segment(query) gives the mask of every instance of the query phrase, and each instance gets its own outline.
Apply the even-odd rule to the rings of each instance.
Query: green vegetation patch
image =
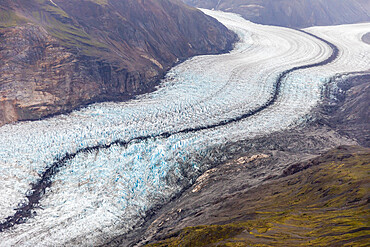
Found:
[[[100,5],[108,5],[108,0],[88,0],[90,1]]]
[[[12,27],[29,22],[36,23],[44,27],[49,33],[51,35],[59,40],[62,45],[68,48],[76,50],[90,56],[98,56],[108,49],[106,44],[100,42],[84,31],[82,27],[60,7],[49,0],[31,0],[29,10],[31,12],[22,13],[30,19],[26,19],[18,15],[13,11],[8,9],[0,8],[0,28],[5,28]],[[109,0],[90,0],[102,5],[107,4]]]
[[[182,230],[177,235],[168,237],[161,241],[147,246],[267,246],[368,246],[370,239],[370,213],[368,200],[370,196],[369,188],[370,180],[370,150],[349,154],[336,149],[331,152],[317,165],[283,179],[277,180],[247,193],[258,193],[266,196],[253,205],[249,205],[235,213],[235,220],[230,220],[231,224],[189,227]],[[250,220],[242,221],[238,220],[242,214],[255,216]],[[250,200],[248,204],[254,204]]]
[[[221,240],[235,236],[243,231],[243,227],[232,224],[227,225],[214,225],[206,226],[188,227],[179,232],[175,236],[161,242],[154,244],[149,246],[165,246],[172,247],[199,246],[203,246],[221,241]]]
[[[94,55],[99,52],[100,49],[106,48],[106,45],[95,40],[88,34],[82,29],[68,23],[64,23],[57,19],[52,16],[46,16],[49,24],[48,28],[47,28],[50,34],[60,40],[62,45],[70,48],[77,49],[88,55]]]
[[[13,11],[0,8],[0,28],[3,28],[14,27],[20,24],[26,23],[28,21],[23,18],[20,17],[14,12]]]
[[[83,53],[87,55],[98,55],[102,50],[107,48],[106,45],[96,40],[87,33],[62,9],[58,5],[54,5],[52,2],[45,0],[37,0],[37,2],[40,6],[40,10],[32,12],[32,16],[34,17],[36,21],[42,24],[48,31],[51,35],[60,40],[62,45],[69,48],[76,49]],[[107,1],[101,0],[102,3]]]

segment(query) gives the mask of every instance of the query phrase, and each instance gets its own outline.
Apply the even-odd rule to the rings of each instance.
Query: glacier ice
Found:
[[[310,28],[305,30],[333,43],[339,48],[340,56],[333,62],[324,66],[294,71],[284,78],[278,100],[265,110],[244,120],[216,128],[187,133],[178,133],[166,138],[155,137],[142,141],[133,141],[125,147],[118,145],[92,152],[80,153],[73,159],[68,161],[61,171],[53,177],[53,183],[40,202],[40,207],[35,210],[37,214],[25,223],[0,233],[0,246],[23,245],[27,246],[84,245],[103,243],[105,239],[127,232],[142,221],[146,211],[155,205],[162,204],[191,183],[212,164],[203,162],[213,148],[228,142],[271,133],[301,123],[312,108],[320,101],[322,86],[332,77],[338,74],[355,71],[365,71],[370,69],[370,46],[361,41],[361,36],[370,30],[370,23]],[[203,10],[207,14],[215,17],[240,36],[240,41],[230,53],[221,55],[199,56],[188,60],[170,70],[156,91],[128,102],[95,104],[69,114],[38,121],[5,125],[0,128],[0,190],[3,195],[0,199],[0,220],[14,213],[14,209],[25,200],[31,183],[39,179],[43,171],[66,153],[73,153],[85,147],[108,144],[116,140],[130,140],[140,136],[156,136],[165,132],[177,132],[183,129],[209,125],[238,116],[247,111],[263,105],[271,96],[275,81],[284,70],[325,60],[331,55],[331,49],[323,42],[311,36],[292,29],[254,24],[234,14]]]

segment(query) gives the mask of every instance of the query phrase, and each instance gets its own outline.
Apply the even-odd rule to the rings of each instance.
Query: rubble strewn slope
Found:
[[[367,245],[369,236],[369,207],[368,200],[370,195],[368,188],[369,183],[368,174],[370,170],[370,149],[357,146],[341,146],[307,162],[299,163],[292,166],[285,171],[282,177],[271,181],[244,192],[237,192],[232,196],[219,199],[216,204],[209,206],[214,210],[202,211],[189,215],[184,219],[188,222],[195,221],[204,223],[200,225],[191,225],[179,231],[171,232],[161,240],[147,246],[262,246],[341,246],[350,245],[363,246]],[[182,210],[178,209],[177,214],[182,215]],[[210,190],[210,186],[206,186],[204,190]],[[234,164],[240,166],[244,164]]]

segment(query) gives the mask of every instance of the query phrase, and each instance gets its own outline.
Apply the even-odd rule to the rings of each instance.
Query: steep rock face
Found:
[[[366,74],[362,75],[347,78],[344,82],[338,84],[342,94],[338,97],[338,102],[334,103],[329,101],[326,108],[327,109],[325,113],[329,116],[327,123],[339,133],[354,139],[361,145],[366,147],[370,147],[370,135],[369,131],[370,127],[370,114],[368,110],[370,106],[370,74]]]
[[[362,22],[370,20],[370,6],[369,1],[365,0],[318,0],[314,1],[308,0],[182,0],[187,4],[203,8],[221,10],[240,14],[245,18],[254,22],[264,24],[300,28],[321,25],[328,25],[350,23]]]
[[[11,1],[5,0],[0,3],[0,125],[19,120],[30,120],[68,111],[92,102],[110,100],[124,100],[134,95],[152,90],[165,71],[178,61],[199,54],[211,54],[228,51],[237,37],[215,20],[175,0],[129,0],[125,1],[117,0],[56,0],[52,1],[40,0],[19,0]]]

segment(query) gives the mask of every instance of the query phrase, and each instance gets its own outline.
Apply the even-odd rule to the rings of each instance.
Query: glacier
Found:
[[[370,46],[362,42],[361,36],[370,31],[370,23],[324,27],[312,27],[304,30],[332,43],[339,49],[339,56],[329,64],[292,71],[285,76],[281,82],[279,97],[271,106],[247,118],[222,126],[202,129],[201,126],[212,126],[263,106],[272,96],[276,81],[283,72],[292,68],[317,63],[329,58],[333,50],[324,42],[303,32],[286,28],[254,24],[235,14],[206,10],[201,10],[217,19],[240,36],[240,40],[230,53],[221,55],[197,56],[178,65],[169,71],[156,91],[127,102],[95,104],[69,114],[38,121],[10,124],[0,127],[0,223],[15,213],[16,208],[28,202],[26,195],[31,193],[30,184],[35,183],[43,172],[67,153],[71,154],[88,147],[105,147],[75,154],[73,158],[66,161],[64,165],[52,178],[52,184],[46,190],[34,211],[35,215],[22,224],[17,225],[0,233],[0,246],[64,246],[101,244],[115,236],[126,233],[142,222],[148,210],[165,202],[194,182],[196,178],[213,165],[211,161],[222,161],[222,154],[215,154],[212,150],[228,142],[265,135],[304,123],[309,116],[310,110],[321,101],[323,86],[333,78],[348,73],[370,71]],[[117,139],[128,143],[125,145],[113,144]],[[182,132],[183,129],[198,129],[197,131]],[[171,135],[161,136],[163,132]]]

